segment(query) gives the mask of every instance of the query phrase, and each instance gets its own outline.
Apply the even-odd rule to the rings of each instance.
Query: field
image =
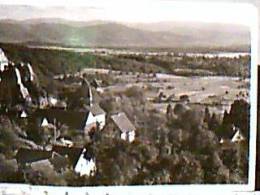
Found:
[[[189,95],[189,105],[198,104],[210,107],[211,111],[219,114],[223,114],[225,110],[229,111],[231,103],[236,99],[242,98],[249,100],[249,79],[243,80],[238,77],[216,76],[207,76],[203,77],[197,76],[178,76],[171,74],[165,74],[161,73],[153,74],[127,72],[111,71],[103,69],[102,73],[107,74],[109,73],[117,82],[111,85],[102,88],[103,91],[115,93],[116,92],[122,92],[134,86],[143,89],[144,95],[147,101],[152,103],[151,106],[164,113],[168,104],[175,104],[180,101],[180,97],[184,95]],[[83,69],[84,74],[96,72],[93,69]],[[160,94],[163,96],[161,100],[158,99]],[[97,72],[100,72],[99,68]]]

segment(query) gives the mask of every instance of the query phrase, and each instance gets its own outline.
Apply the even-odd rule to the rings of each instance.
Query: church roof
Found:
[[[88,106],[87,109],[95,116],[107,113],[97,104],[93,104],[92,106]]]

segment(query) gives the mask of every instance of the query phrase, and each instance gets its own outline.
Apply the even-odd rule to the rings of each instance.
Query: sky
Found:
[[[27,19],[43,17],[44,18],[61,18],[69,20],[83,21],[100,20],[106,20],[120,22],[134,23],[139,22],[146,23],[166,21],[191,21],[210,22],[225,23],[240,24],[249,26],[252,25],[255,14],[254,9],[250,4],[244,3],[228,3],[204,2],[202,3],[185,1],[184,3],[179,1],[163,0],[111,0],[107,1],[97,0],[47,0],[42,1],[28,0],[0,0],[0,19]],[[15,5],[15,7],[11,7],[6,5]],[[25,6],[21,6],[17,7],[17,5],[27,5]]]

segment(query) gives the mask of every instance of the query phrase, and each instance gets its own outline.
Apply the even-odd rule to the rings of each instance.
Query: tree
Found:
[[[0,117],[0,149],[1,153],[7,154],[13,151],[18,145],[18,137],[15,132],[14,129],[15,129],[11,122],[8,118],[9,117],[1,116]]]
[[[170,120],[173,116],[173,109],[171,105],[172,104],[168,104],[167,106],[166,113],[167,120]]]
[[[19,171],[18,170],[18,166],[15,160],[7,160],[5,156],[6,155],[0,154],[0,173],[1,171],[0,177],[0,181],[3,182],[18,182],[16,183],[24,182],[23,174]]]
[[[215,113],[214,112],[210,119],[208,123],[208,128],[213,131],[215,132],[218,127],[220,126],[220,122],[219,122]]]
[[[238,100],[235,100],[231,106],[230,113],[229,112],[230,117],[230,121],[237,127],[238,127],[246,138],[248,141],[249,135],[249,115],[250,107],[249,103],[242,99]]]
[[[208,107],[206,107],[204,113],[204,122],[208,124],[209,124],[210,119],[211,117]]]

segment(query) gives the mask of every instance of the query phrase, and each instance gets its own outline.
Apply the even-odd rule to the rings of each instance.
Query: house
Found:
[[[66,139],[63,137],[59,139],[58,142],[59,143],[61,144],[59,145],[68,146],[66,147],[71,147],[75,144],[71,141],[72,140]]]
[[[39,120],[40,122],[39,126],[42,127],[47,127],[51,124],[56,126],[57,127],[62,126],[60,125],[65,125],[72,129],[77,130],[78,130],[86,135],[90,132],[90,131],[98,129],[96,128],[102,129],[105,125],[106,119],[105,121],[106,115],[106,114],[104,110],[99,107],[99,105],[94,105],[92,106],[87,108],[81,111],[67,110],[56,108],[37,109],[34,114]]]
[[[68,162],[66,158],[50,150],[49,151],[45,150],[36,150],[24,148],[20,148],[17,153],[16,155],[16,159],[19,167],[23,168],[25,174],[28,170],[27,169],[29,166],[32,170],[36,171],[40,171],[44,172],[49,171],[54,171],[61,172],[67,169],[68,167]]]
[[[221,137],[219,142],[221,146],[221,149],[224,150],[232,150],[234,148],[234,144],[242,142],[246,140],[246,139],[241,132],[240,129],[234,126],[233,126],[232,130],[226,135]]]
[[[136,129],[129,119],[128,118],[125,113],[121,112],[116,114],[115,114],[111,116],[111,120],[113,124],[112,127],[112,129],[115,131],[117,131],[117,135],[119,135],[121,139],[131,142],[134,141],[136,133],[135,134]]]
[[[20,148],[16,154],[16,158],[17,162],[20,167],[30,167],[34,170],[43,171],[49,169],[53,169],[53,168],[58,171],[64,170],[68,167],[68,163],[66,158],[50,150],[49,151],[45,150],[38,150],[24,148]]]
[[[51,106],[56,106],[56,104],[57,104],[59,100],[53,96],[49,96],[48,99],[48,104]]]
[[[49,159],[45,159],[37,161],[31,163],[31,165],[30,165],[33,170],[35,171],[39,171],[46,172],[48,170],[54,170],[54,166],[52,164]]]
[[[49,122],[48,122],[47,118],[43,118],[42,122],[41,123],[41,127],[48,127],[49,126]]]
[[[54,145],[50,151],[42,150],[35,150],[23,148],[19,149],[16,155],[16,159],[20,167],[30,167],[34,170],[39,170],[43,171],[49,169],[54,169],[59,172],[68,168],[73,169],[77,174],[78,172],[81,176],[85,175],[89,176],[94,174],[96,170],[95,158],[92,153],[85,148],[71,147],[62,146]]]
[[[97,123],[99,129],[102,130],[106,123],[106,113],[98,104],[94,104],[91,106],[86,108],[92,113],[92,114],[94,118],[93,117],[93,121],[89,120],[88,124],[90,124],[94,122]]]
[[[21,118],[27,118],[28,116],[28,115],[25,110],[23,110],[20,115]]]
[[[76,164],[74,169],[75,171],[76,172],[80,174],[80,176],[87,175],[87,176],[92,175],[95,173],[96,169],[96,165],[94,159],[90,153],[84,148]]]
[[[64,109],[64,110],[67,109],[67,105],[66,101],[63,100],[59,100],[57,103],[56,101],[55,108]]]
[[[67,147],[55,145],[52,150],[53,151],[61,155],[61,156],[65,156],[68,160],[71,166],[75,172],[80,174],[80,176],[87,175],[87,176],[92,175],[94,174],[96,170],[96,166],[94,157],[92,153],[85,148],[73,147]]]
[[[231,139],[232,144],[233,143],[237,143],[245,140],[245,137],[244,137],[239,129],[237,129],[235,133]]]
[[[88,111],[78,111],[66,110],[55,108],[48,108],[44,109],[37,109],[34,114],[35,117],[39,119],[40,123],[40,126],[47,126],[50,124],[54,125],[58,127],[62,125],[66,125],[70,128],[75,130],[79,130],[83,131],[86,125],[90,125],[90,121],[95,121],[91,118],[94,118],[92,114]],[[93,126],[95,125],[97,124],[93,124]]]
[[[225,138],[221,138],[219,142],[221,147],[222,151],[226,151],[230,150],[234,148],[233,143],[229,140],[231,139]]]
[[[34,162],[42,160],[44,160],[48,159],[52,157],[52,153],[51,151],[41,150],[36,150],[24,148],[20,148],[17,153],[16,155],[16,159],[19,165],[22,166],[29,165]]]
[[[39,108],[42,108],[40,109],[45,108],[49,105],[49,103],[47,97],[41,97],[43,96],[39,97],[39,101],[38,99],[39,103]]]

